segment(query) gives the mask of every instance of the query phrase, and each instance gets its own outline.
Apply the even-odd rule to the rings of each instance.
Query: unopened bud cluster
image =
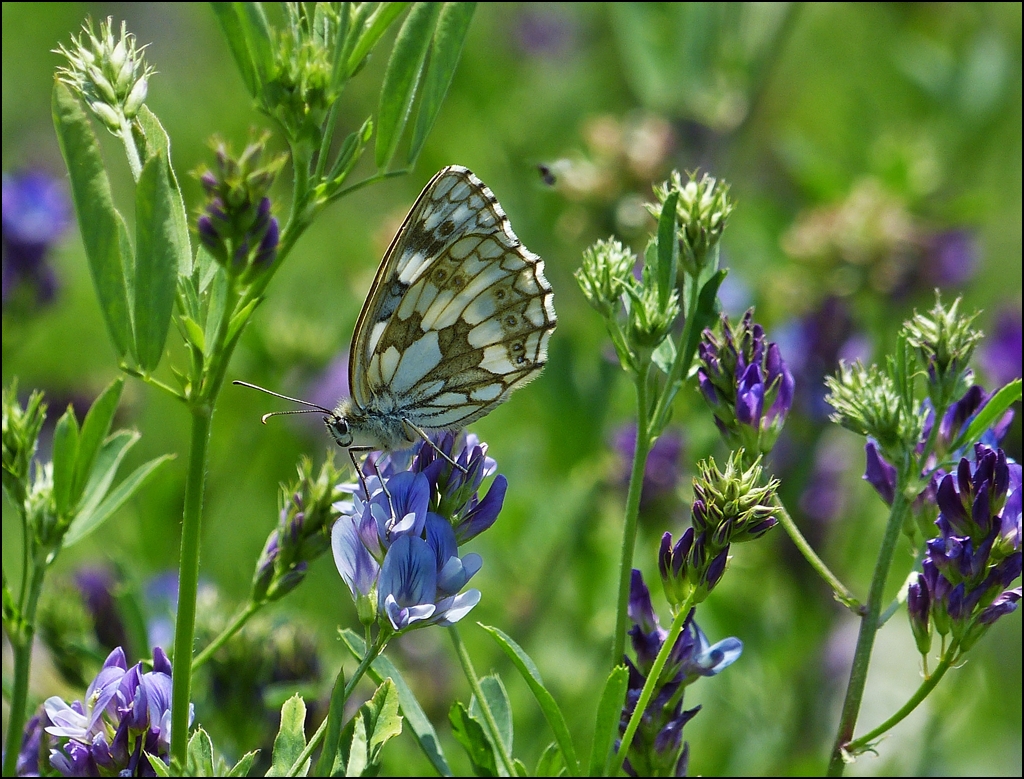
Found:
[[[291,485],[282,486],[278,527],[269,536],[254,573],[251,597],[253,604],[276,600],[294,589],[304,578],[309,564],[330,548],[330,527],[337,514],[331,505],[340,496],[336,489],[339,474],[330,455],[318,474],[314,477],[312,462],[304,456],[298,466],[298,477]]]
[[[971,326],[978,313],[964,316],[958,311],[960,299],[956,300],[947,310],[938,297],[932,310],[924,314],[917,314],[903,326],[908,342],[917,349],[927,369],[929,396],[935,408],[944,408],[955,398],[963,394],[966,389],[968,364],[977,343],[983,334]]]
[[[762,469],[759,457],[748,469],[743,466],[744,453],[739,450],[732,454],[724,470],[720,471],[712,458],[699,464],[700,477],[694,480],[695,499],[692,508],[692,524],[673,546],[671,534],[666,532],[662,539],[659,555],[659,569],[667,598],[675,609],[687,602],[693,605],[701,602],[720,581],[728,562],[730,545],[759,538],[778,523],[774,498],[779,482],[773,479],[762,485]]]
[[[82,97],[92,111],[109,130],[116,134],[122,132],[136,115],[146,99],[149,78],[155,71],[143,61],[143,47],[137,47],[135,36],[127,32],[126,24],[122,22],[119,35],[115,35],[112,19],[108,17],[106,21],[101,23],[97,34],[91,21],[87,21],[80,35],[72,38],[72,43],[68,48],[61,44],[57,52],[67,58],[68,64],[57,69],[58,79]]]
[[[677,210],[677,236],[679,243],[679,271],[695,277],[716,258],[715,252],[733,206],[728,197],[728,185],[706,174],[697,179],[697,173],[690,173],[685,184],[679,171],[673,171],[669,180],[654,188],[658,203],[647,206],[657,219],[662,206],[673,191],[678,191]]]
[[[834,409],[831,419],[836,423],[860,435],[874,438],[885,456],[891,460],[897,460],[906,446],[917,444],[924,422],[920,414],[908,412],[891,376],[874,365],[866,367],[859,362],[849,365],[841,362],[839,374],[825,378],[829,393],[826,400]]]
[[[233,276],[245,274],[243,280],[247,281],[272,265],[276,256],[280,236],[278,220],[271,215],[271,202],[267,194],[284,162],[284,157],[277,156],[264,163],[262,159],[267,138],[265,137],[249,144],[240,156],[235,158],[223,142],[218,142],[215,147],[217,170],[204,170],[198,177],[209,201],[197,221],[197,229],[201,242],[210,254]]]

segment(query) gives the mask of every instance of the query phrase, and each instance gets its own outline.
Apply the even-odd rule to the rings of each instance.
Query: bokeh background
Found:
[[[977,377],[987,388],[1021,375],[1021,4],[485,4],[479,6],[447,101],[413,174],[360,192],[334,206],[302,237],[237,351],[229,375],[333,405],[354,321],[384,249],[422,185],[444,164],[466,164],[496,192],[522,240],[545,259],[560,318],[543,377],[475,426],[511,483],[496,527],[474,543],[486,562],[475,583],[485,595],[472,617],[507,631],[530,652],[564,710],[581,749],[588,749],[597,697],[609,667],[632,397],[602,329],[571,278],[585,246],[612,233],[641,249],[653,224],[642,205],[673,167],[726,178],[737,205],[724,238],[723,261],[731,270],[722,301],[734,317],[752,304],[798,378],[798,405],[771,461],[793,515],[823,556],[856,592],[865,592],[885,517],[883,505],[861,478],[864,457],[858,439],[828,423],[822,380],[842,358],[880,358],[913,308],[931,307],[935,288],[977,310],[987,337],[976,356]],[[31,170],[64,179],[49,112],[55,53],[86,17],[125,19],[156,68],[147,102],[169,131],[179,176],[212,159],[207,141],[214,133],[241,148],[251,128],[274,128],[252,108],[212,13],[206,4],[5,3],[2,10],[4,223],[3,382],[46,391],[54,419],[69,402],[81,411],[117,373],[73,219],[42,260],[13,267],[8,256],[8,182]],[[693,774],[817,774],[825,769],[857,628],[779,530],[736,551],[729,573],[698,616],[712,641],[734,634],[746,644],[742,658],[722,675],[690,688],[685,705],[704,708],[686,728]],[[171,451],[179,457],[98,533],[62,556],[49,582],[47,614],[56,652],[40,648],[32,694],[78,696],[73,673],[90,677],[110,635],[96,635],[78,602],[115,610],[136,650],[167,632],[166,575],[176,567],[187,440],[186,412],[161,394],[130,380],[117,421],[144,434],[131,456],[136,463]],[[291,478],[301,453],[322,461],[328,444],[320,422],[258,421],[275,400],[228,386],[215,416],[204,525],[202,618],[213,624],[246,597],[255,560],[276,520],[278,484]],[[272,734],[275,706],[300,685],[309,701],[326,696],[343,653],[334,629],[358,625],[347,591],[326,555],[299,589],[271,608],[217,667],[196,712],[220,748],[235,754]],[[1021,774],[1021,618],[1002,619],[918,711],[849,771],[855,775]],[[657,538],[686,528],[694,462],[724,449],[695,389],[678,399],[673,425],[657,450],[644,499],[636,561],[654,584]],[[446,727],[447,708],[470,695],[443,631],[430,629],[407,636],[389,651],[419,692],[457,772],[470,767]],[[879,634],[859,731],[887,718],[919,684],[919,659],[902,610]],[[500,671],[515,706],[515,754],[532,766],[552,737],[526,686],[487,636],[470,622],[463,631],[479,671]],[[385,59],[382,53],[342,97],[341,130],[355,129],[374,110]],[[387,749],[385,774],[429,771],[408,734]],[[5,502],[2,539],[5,575],[18,581],[20,538]],[[128,172],[113,141],[106,146],[118,194],[127,192]],[[912,561],[904,541],[889,586],[902,583]],[[1020,461],[1020,407],[1006,447]],[[198,208],[199,183],[185,175],[186,202]],[[276,210],[285,212],[287,188],[281,185]],[[182,357],[171,333],[171,360]]]

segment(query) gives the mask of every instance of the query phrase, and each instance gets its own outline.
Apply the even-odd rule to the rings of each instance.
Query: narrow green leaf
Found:
[[[170,768],[162,759],[147,752],[144,752],[149,761],[150,764],[158,777],[167,777],[171,776]]]
[[[177,236],[177,246],[179,253],[177,260],[178,275],[189,276],[192,271],[192,251],[188,217],[179,183],[174,170],[169,137],[157,117],[147,106],[143,105],[139,112],[137,119],[145,134],[148,148],[147,157],[152,155],[157,150],[163,150],[168,163],[168,185],[173,193],[171,211]]]
[[[329,194],[333,194],[334,190],[342,184],[361,157],[367,143],[372,135],[373,127],[372,117],[368,117],[359,129],[349,134],[342,143],[327,179],[330,185]]]
[[[727,270],[723,269],[716,272],[704,285],[699,293],[697,309],[694,313],[694,324],[690,331],[688,342],[683,345],[684,351],[684,366],[690,366],[704,329],[712,324],[720,309],[720,305],[717,297],[718,290],[727,274]]]
[[[658,227],[658,267],[657,278],[658,282],[659,304],[663,310],[667,308],[671,294],[676,287],[679,251],[679,243],[676,235],[678,191],[673,191],[667,197],[661,211]]]
[[[64,541],[64,547],[72,545],[96,529],[126,502],[136,491],[142,487],[160,465],[169,460],[173,459],[175,455],[164,455],[140,466],[121,482],[96,508],[89,512],[79,511],[72,522]]]
[[[476,6],[476,2],[449,2],[442,4],[430,49],[427,69],[424,79],[419,107],[408,158],[410,166],[414,164],[429,133],[432,128],[451,83]]]
[[[508,696],[500,677],[496,674],[491,674],[480,679],[480,686],[487,705],[491,712],[498,730],[498,735],[508,754],[512,754],[513,740],[513,721],[511,707]],[[485,722],[480,702],[474,696],[470,701],[469,713],[483,726]],[[499,774],[505,767],[499,766]]]
[[[306,709],[303,699],[296,694],[282,706],[279,732],[275,739],[273,750],[272,765],[266,776],[285,776],[306,746],[304,728]],[[299,773],[304,776],[308,770],[308,763]]]
[[[368,4],[363,7],[363,14],[358,13],[353,25],[351,34],[357,36],[347,60],[346,71],[347,76],[354,75],[362,66],[366,57],[389,27],[405,10],[412,3],[404,2],[381,2],[369,14],[370,8]]]
[[[259,89],[259,84],[253,61],[250,54],[238,8],[237,3],[221,2],[214,2],[209,4],[216,16],[227,41],[233,57],[239,70],[246,89],[251,97],[256,97]]]
[[[386,170],[395,155],[409,116],[424,66],[437,17],[440,11],[440,3],[421,2],[414,4],[399,32],[386,69],[382,86],[378,116],[375,152],[375,162],[378,170]]]
[[[187,750],[187,775],[193,777],[210,777],[215,775],[213,760],[213,746],[210,737],[202,727],[198,727],[189,740]]]
[[[228,324],[225,335],[225,343],[230,343],[241,331],[247,322],[255,308],[262,302],[262,298],[258,298],[251,301],[240,309],[234,312]]]
[[[608,776],[608,764],[618,729],[626,696],[629,674],[625,665],[618,665],[611,672],[605,684],[599,704],[596,718],[594,736],[587,775],[597,777]]]
[[[662,341],[655,349],[652,354],[652,359],[655,364],[661,371],[667,375],[671,372],[671,368],[674,362],[676,355],[676,346],[672,337],[666,337]]]
[[[564,717],[554,698],[546,688],[535,664],[526,652],[510,637],[498,628],[482,625],[480,626],[493,637],[518,670],[533,693],[552,730],[564,757],[564,762],[570,776],[577,776],[579,772],[579,765],[572,739]]]
[[[399,713],[399,698],[396,686],[389,677],[380,685],[371,698],[361,709],[367,711],[368,725],[367,729],[368,737],[368,757],[370,766],[379,766],[381,752],[387,741],[399,735],[402,730],[402,717]]]
[[[453,736],[465,749],[470,759],[475,775],[487,777],[498,777],[494,749],[486,735],[483,728],[469,713],[461,702],[456,701],[449,711],[449,720],[451,724]]]
[[[180,321],[185,330],[188,341],[194,345],[200,352],[205,353],[205,338],[203,330],[191,317],[180,317]]]
[[[259,754],[260,750],[254,750],[245,754],[226,774],[227,777],[247,777],[255,761]]]
[[[263,87],[275,76],[277,68],[275,60],[273,34],[260,2],[245,2],[234,4],[238,9],[238,21],[256,75],[257,89],[255,94],[257,98]]]
[[[398,669],[389,659],[382,655],[375,659],[366,673],[377,684],[390,677],[398,690],[400,709],[405,719],[406,724],[412,732],[424,754],[440,776],[452,776],[452,771],[443,752],[437,732]],[[364,639],[350,629],[339,630],[339,635],[355,659],[361,659],[365,651]]]
[[[343,666],[339,671],[331,695],[327,727],[321,752],[314,771],[315,776],[329,776],[339,750],[339,742],[342,732],[346,699],[344,694],[345,684],[344,670]]]
[[[529,776],[529,772],[527,766],[523,762],[523,761],[517,758],[513,758],[513,766],[516,776],[525,777]]]
[[[90,478],[104,441],[107,437],[121,394],[124,384],[123,378],[118,378],[109,385],[93,403],[86,415],[81,429],[71,496],[71,505],[76,505],[82,497]]]
[[[977,414],[963,435],[959,439],[953,449],[972,444],[980,440],[986,431],[995,424],[1014,403],[1022,399],[1022,380],[1018,378],[1003,387],[993,395]]]
[[[162,357],[170,324],[176,293],[177,278],[180,259],[186,250],[182,247],[175,217],[175,202],[181,197],[170,185],[171,175],[165,151],[159,149],[144,165],[136,189],[136,257],[135,280],[135,333],[139,364],[144,370],[151,371],[157,367]]]
[[[223,317],[228,295],[229,283],[226,271],[214,274],[208,297],[209,301],[204,331],[204,343],[211,348],[217,348],[217,331]]]
[[[58,82],[54,87],[52,99],[53,118],[61,150],[70,178],[72,195],[85,249],[98,299],[113,345],[119,357],[135,351],[132,337],[130,283],[126,269],[133,261],[127,230],[123,219],[114,206],[109,183],[96,137],[84,109],[67,87]]]
[[[112,483],[122,459],[142,435],[136,431],[130,430],[119,430],[107,438],[103,443],[90,474],[77,510],[78,515],[94,510],[104,498]]]
[[[75,475],[75,467],[79,444],[79,427],[73,409],[70,405],[57,422],[53,437],[53,490],[57,513],[62,517],[67,515],[72,507],[72,491]]]
[[[566,770],[561,750],[556,743],[552,742],[546,748],[538,760],[536,767],[532,775],[538,777],[557,777],[565,774]]]

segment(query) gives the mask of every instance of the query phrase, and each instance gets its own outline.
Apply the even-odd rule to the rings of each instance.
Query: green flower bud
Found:
[[[656,219],[671,191],[679,192],[677,204],[678,222],[677,234],[680,246],[680,272],[696,277],[707,267],[717,262],[717,247],[733,206],[728,197],[728,185],[705,174],[698,180],[696,172],[689,174],[688,181],[684,184],[678,171],[673,171],[669,180],[654,189],[659,203],[647,206]]]
[[[955,398],[960,397],[969,386],[967,374],[969,361],[977,343],[984,334],[973,328],[972,323],[979,314],[963,315],[957,310],[962,299],[957,298],[948,309],[944,308],[937,292],[936,303],[927,314],[915,313],[914,317],[904,324],[904,334],[910,344],[917,349],[927,367],[929,396],[935,408],[945,409]]]
[[[891,377],[873,365],[868,369],[859,362],[851,366],[841,362],[839,374],[825,379],[829,391],[826,400],[835,410],[831,417],[834,422],[858,434],[875,438],[887,460],[893,461],[900,459],[904,445],[917,442],[924,422],[919,415],[906,413],[899,394]]]
[[[632,269],[636,262],[636,256],[615,239],[600,240],[584,252],[582,265],[574,274],[581,289],[588,302],[605,318],[612,318],[617,312],[623,295],[634,283]]]

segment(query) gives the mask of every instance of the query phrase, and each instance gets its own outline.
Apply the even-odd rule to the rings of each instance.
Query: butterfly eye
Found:
[[[343,418],[338,417],[331,419],[325,417],[325,421],[330,432],[340,447],[347,447],[351,445],[353,440],[347,421]]]

